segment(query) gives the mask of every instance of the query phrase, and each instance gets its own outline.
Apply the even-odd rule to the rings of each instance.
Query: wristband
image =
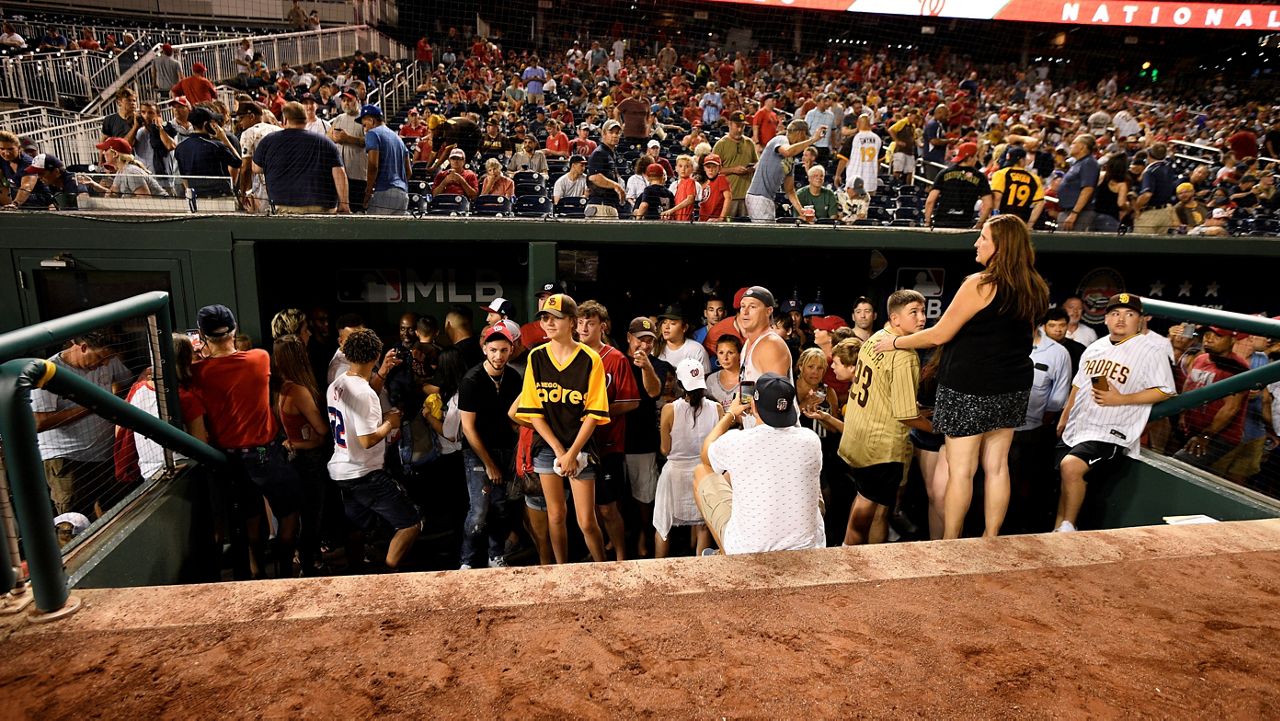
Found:
[[[894,336],[891,342],[892,348],[896,350],[897,348],[896,342],[897,342],[898,337]]]

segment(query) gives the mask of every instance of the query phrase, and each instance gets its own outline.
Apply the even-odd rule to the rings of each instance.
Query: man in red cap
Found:
[[[1180,425],[1187,439],[1186,445],[1174,457],[1197,466],[1209,468],[1241,442],[1247,403],[1248,391],[1243,391],[1185,411],[1180,418]],[[1184,394],[1226,379],[1250,369],[1249,364],[1232,351],[1235,341],[1247,338],[1247,334],[1239,333],[1217,326],[1199,326],[1198,333],[1202,337],[1204,352],[1195,358],[1181,390]]]
[[[175,97],[185,97],[193,105],[198,105],[216,98],[216,90],[212,82],[206,76],[206,66],[200,62],[195,62],[192,66],[192,75],[185,77],[171,87],[170,94]]]
[[[991,213],[993,197],[987,178],[977,167],[978,146],[970,141],[959,145],[952,164],[939,173],[926,200],[924,212],[924,222],[927,227],[965,228],[982,227]],[[980,199],[982,206],[975,226],[973,210]]]

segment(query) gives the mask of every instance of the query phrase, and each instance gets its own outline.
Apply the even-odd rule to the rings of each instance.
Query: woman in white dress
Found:
[[[706,387],[705,369],[696,359],[686,359],[677,364],[676,375],[684,396],[663,407],[660,422],[661,451],[667,458],[658,481],[654,506],[655,558],[668,556],[670,529],[676,526],[690,526],[696,553],[700,555],[713,541],[695,502],[693,492],[693,473],[699,462],[703,442],[713,429],[723,412],[721,405],[705,397]]]

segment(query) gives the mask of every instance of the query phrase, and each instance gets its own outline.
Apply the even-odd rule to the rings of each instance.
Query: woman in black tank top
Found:
[[[944,449],[949,470],[944,505],[944,538],[959,538],[972,496],[972,480],[980,458],[986,477],[985,536],[997,536],[1007,508],[1009,495],[1008,452],[1015,428],[1024,422],[1034,372],[1030,357],[1033,326],[1048,308],[1048,288],[1034,267],[1035,256],[1027,226],[1020,218],[1006,213],[986,223],[975,245],[976,259],[986,269],[967,278],[937,325],[913,335],[882,340],[876,350],[928,348],[947,342],[947,349],[938,367],[934,430],[946,437]]]

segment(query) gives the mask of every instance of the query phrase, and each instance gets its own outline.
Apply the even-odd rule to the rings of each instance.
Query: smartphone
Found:
[[[739,392],[738,397],[745,403],[747,399],[752,397],[754,393],[754,389],[755,381],[741,381],[739,387]]]
[[[199,331],[195,329],[190,329],[185,331],[185,333],[191,341],[194,351],[198,353],[203,350],[204,344]]]
[[[1108,383],[1105,376],[1100,375],[1091,377],[1091,382],[1094,389],[1101,391],[1104,391],[1108,389]]]

